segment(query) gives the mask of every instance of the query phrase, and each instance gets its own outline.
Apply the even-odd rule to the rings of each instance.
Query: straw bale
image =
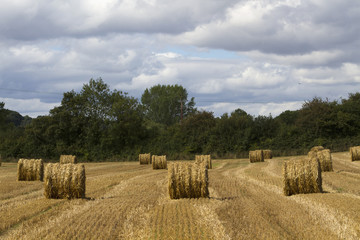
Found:
[[[329,149],[323,149],[325,150],[318,151],[316,154],[317,159],[319,160],[321,171],[325,172],[326,171],[333,171],[332,160],[331,153]]]
[[[0,154],[0,168],[2,164],[2,158]]]
[[[324,147],[322,146],[315,146],[313,147],[312,147],[310,151],[317,151],[315,152],[319,151],[324,150]]]
[[[273,155],[272,157],[272,151],[270,150],[263,150],[264,158],[265,159],[272,159]]]
[[[62,164],[57,163],[53,164],[47,164],[45,169],[45,173],[44,180],[45,184],[44,194],[46,198],[65,199],[80,198],[84,198],[86,189],[85,184],[86,181],[85,168],[83,164],[73,164],[71,163],[67,164]]]
[[[317,193],[322,192],[322,185],[321,170],[320,165],[318,159],[314,158],[313,159],[307,158],[303,158],[305,159],[293,160],[284,161],[282,170],[283,176],[283,182],[284,186],[283,191],[285,196],[288,196],[296,194],[309,193]]]
[[[200,164],[200,163],[204,163],[206,164],[208,169],[212,169],[212,164],[211,155],[195,155],[195,163]]]
[[[152,165],[153,169],[167,169],[167,164],[166,155],[159,156],[155,155],[152,156],[154,156],[152,160]]]
[[[43,159],[19,159],[17,166],[17,180],[20,181],[37,181],[35,180],[43,181],[44,169]]]
[[[264,155],[263,150],[257,150],[253,151],[249,151],[249,159],[251,163],[256,162],[264,162]]]
[[[324,147],[320,146],[314,146],[316,147],[312,147],[310,151],[308,153],[308,157],[311,158],[317,158],[317,153],[320,151],[324,150]]]
[[[204,198],[209,197],[209,192],[208,187],[209,183],[208,176],[208,170],[205,162],[201,163],[183,163],[175,163],[169,164],[168,175],[168,187],[170,199],[191,198]]]
[[[359,161],[360,159],[360,146],[353,146],[355,147],[350,147],[350,155],[351,161]]]
[[[147,154],[139,154],[139,161],[140,165],[145,164],[150,164],[151,162],[151,154],[149,153],[145,153]]]
[[[75,164],[77,163],[77,159],[76,156],[72,155],[61,155],[60,158],[60,163],[62,164],[66,164],[71,163]]]

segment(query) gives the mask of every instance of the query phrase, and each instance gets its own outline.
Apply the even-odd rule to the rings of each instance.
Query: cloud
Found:
[[[112,0],[89,0],[69,1],[71,0],[57,1],[30,0],[19,1],[5,0],[0,11],[0,35],[4,38],[22,40],[31,40],[64,37],[84,37],[105,35],[113,33],[167,33],[172,34],[190,30],[196,27],[198,24],[206,22],[221,15],[233,1],[201,0],[197,1],[183,0],[175,0],[170,2],[166,0],[124,0],[120,1]]]
[[[199,109],[214,112],[215,116],[220,116],[224,113],[230,113],[237,109],[241,109],[251,115],[255,116],[260,115],[267,116],[271,115],[275,117],[287,110],[296,110],[301,108],[303,101],[294,101],[296,102],[273,103],[216,103],[200,107]]]
[[[351,44],[359,42],[359,35],[353,31],[359,31],[360,26],[356,23],[360,21],[360,15],[356,15],[357,9],[359,9],[359,2],[347,1],[339,3],[334,1],[330,3],[327,1],[274,1],[263,0],[253,1],[249,0],[247,1],[240,1],[233,7],[228,8],[224,17],[204,24],[198,25],[195,29],[182,34],[174,39],[184,44],[192,44],[202,47],[227,49],[233,51],[258,51],[269,54],[288,55],[294,55],[307,54],[311,52],[322,51],[328,51]]]
[[[275,114],[282,109],[300,106],[295,104],[316,96],[336,99],[358,90],[360,78],[360,3],[351,0],[337,1],[313,0],[232,0],[228,1],[208,0],[191,1],[187,0],[109,0],[99,1],[95,0],[63,1],[25,0],[20,1],[4,0],[0,9],[0,96],[4,99],[22,100],[23,106],[13,105],[24,112],[34,106],[38,106],[41,112],[52,104],[61,102],[63,92],[72,90],[79,91],[89,79],[101,77],[112,88],[128,92],[139,99],[144,89],[157,84],[180,84],[187,89],[190,97],[194,96],[197,105],[214,111],[220,115],[237,107],[248,107],[242,103],[249,103],[248,111],[255,114]]]
[[[5,104],[5,108],[7,109],[14,110],[21,113],[23,116],[27,115],[31,117],[36,117],[40,115],[48,115],[49,113],[49,109],[51,109],[55,107],[60,105],[60,102],[54,103],[46,103],[39,101],[41,100],[37,98],[31,99],[22,99],[4,98],[0,98],[0,102],[4,102]]]
[[[360,64],[348,63],[343,63],[339,68],[321,67],[309,69],[303,69],[305,68],[294,70],[295,74],[299,76],[299,81],[306,83],[313,83],[321,85],[328,85],[351,84],[355,84],[360,83]]]

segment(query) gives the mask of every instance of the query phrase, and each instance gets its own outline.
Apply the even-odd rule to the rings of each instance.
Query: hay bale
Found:
[[[200,163],[204,163],[206,164],[208,169],[212,169],[212,164],[211,155],[195,155],[195,163],[200,164]]]
[[[256,162],[264,162],[264,155],[263,150],[257,150],[253,151],[249,151],[249,159],[251,163]]]
[[[168,175],[168,187],[170,199],[191,198],[202,198],[209,197],[209,192],[208,187],[209,183],[208,176],[208,169],[205,162],[199,163],[200,164],[192,163],[183,163],[175,163],[169,164]]]
[[[317,153],[320,151],[324,150],[324,147],[320,146],[314,146],[316,147],[312,147],[310,151],[308,153],[308,157],[311,158],[315,158],[317,157]]]
[[[284,187],[283,190],[285,196],[288,196],[296,194],[309,193],[317,193],[322,192],[322,185],[321,170],[319,162],[316,158],[311,159],[306,157],[305,159],[284,161],[282,170]]]
[[[316,153],[316,157],[319,161],[320,167],[322,172],[329,171],[333,171],[332,160],[331,153],[329,149],[326,149],[319,151]]]
[[[313,147],[312,147],[310,151],[315,151],[317,152],[325,149],[324,148],[323,146],[315,146]]]
[[[272,151],[270,150],[263,150],[264,158],[265,159],[272,159],[273,155],[272,157]]]
[[[2,164],[2,158],[0,154],[0,168]]]
[[[20,181],[37,181],[35,180],[43,181],[44,169],[43,159],[19,159],[17,166],[17,180]]]
[[[152,156],[154,156],[152,160],[152,165],[153,169],[165,169],[167,168],[167,164],[166,155],[159,156],[155,155]]]
[[[139,154],[139,161],[140,165],[145,164],[150,164],[151,162],[151,154],[149,153],[145,154]]]
[[[44,194],[46,198],[64,199],[81,198],[85,198],[85,180],[86,182],[85,168],[83,164],[64,164],[57,163],[53,164],[49,164],[45,167],[45,171],[44,180],[45,184]]]
[[[75,164],[77,163],[77,159],[76,156],[72,155],[61,155],[60,158],[60,163],[62,164],[66,164],[71,163]]]
[[[320,164],[321,171],[333,171],[332,162],[331,153],[329,149],[325,149],[321,146],[317,146],[312,148],[311,149],[308,153],[308,158],[313,159],[318,159]]]
[[[350,155],[351,161],[359,161],[360,159],[360,146],[353,146],[355,147],[350,147]]]
[[[151,158],[151,165],[153,163],[156,155],[152,155]]]

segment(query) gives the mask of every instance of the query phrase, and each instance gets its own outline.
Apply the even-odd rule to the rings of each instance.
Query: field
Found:
[[[43,182],[16,182],[16,163],[4,163],[0,169],[0,239],[7,239],[328,239],[360,239],[360,162],[350,162],[348,153],[333,153],[333,172],[323,172],[323,183],[324,193],[312,194],[304,194],[285,197],[282,192],[281,168],[283,160],[302,157],[281,157],[250,164],[248,159],[220,160],[213,160],[213,169],[209,170],[209,184],[210,198],[204,199],[190,199],[170,200],[167,189],[167,170],[152,170],[151,165],[141,165],[137,162],[113,163],[86,163],[86,198],[73,200],[53,199],[45,199]]]

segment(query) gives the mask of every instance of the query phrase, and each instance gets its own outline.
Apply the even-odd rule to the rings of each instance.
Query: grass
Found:
[[[281,168],[284,159],[296,159],[304,156],[268,159],[261,163],[250,164],[248,159],[213,160],[213,169],[209,170],[209,184],[210,198],[169,200],[167,188],[167,170],[153,171],[151,165],[141,165],[137,162],[105,163],[86,163],[86,198],[70,200],[58,199],[46,199],[43,195],[43,182],[16,182],[16,163],[5,163],[5,167],[0,169],[0,239],[51,239],[55,237],[59,239],[356,239],[355,235],[360,236],[360,162],[350,162],[348,153],[334,153],[333,158],[334,172],[323,172],[323,183],[328,193],[318,194],[302,194],[286,197],[282,195]]]

